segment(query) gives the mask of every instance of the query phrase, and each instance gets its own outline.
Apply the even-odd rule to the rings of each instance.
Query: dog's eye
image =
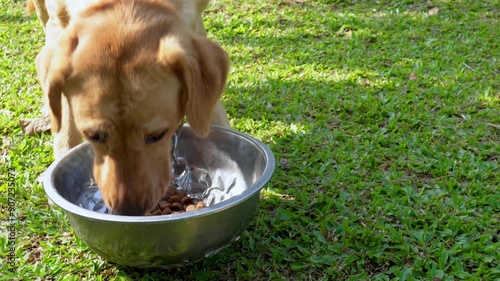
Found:
[[[93,132],[89,132],[85,133],[85,135],[89,141],[97,143],[105,143],[107,138],[107,134],[101,131],[91,131]]]
[[[159,133],[154,133],[146,135],[144,138],[145,143],[148,144],[154,143],[159,141],[164,137],[168,130],[165,130]]]

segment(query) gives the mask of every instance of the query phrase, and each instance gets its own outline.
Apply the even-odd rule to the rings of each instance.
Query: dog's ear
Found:
[[[51,122],[51,129],[52,133],[58,133],[61,127],[61,117],[62,119],[61,107],[62,91],[66,80],[70,74],[71,70],[71,63],[70,58],[78,43],[77,34],[69,33],[67,34],[62,34],[61,39],[58,43],[50,45],[45,45],[37,56],[36,61],[37,76],[43,90],[45,102],[49,105],[50,118]]]
[[[159,56],[163,64],[169,65],[179,78],[182,84],[183,96],[181,99],[181,105],[184,110],[186,116],[189,124],[195,134],[202,136],[206,136],[210,130],[212,112],[214,107],[221,96],[225,86],[229,69],[229,58],[224,49],[214,42],[206,38],[192,35],[189,39],[179,40],[179,38],[171,37],[165,38],[161,41]]]

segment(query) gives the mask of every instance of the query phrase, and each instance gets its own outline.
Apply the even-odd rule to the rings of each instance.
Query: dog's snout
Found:
[[[142,216],[156,207],[158,203],[160,196],[162,188],[159,189],[152,192],[153,193],[145,192],[135,193],[126,191],[121,193],[121,196],[103,198],[108,206],[111,214],[117,215],[132,216]]]
[[[111,212],[116,215],[135,216],[143,216],[150,207],[153,198],[151,198],[144,193],[136,194],[129,192],[122,192],[121,195],[114,198],[110,198]]]
[[[112,214],[132,216],[143,216],[157,205],[162,193],[163,187],[167,186],[171,177],[167,168],[170,164],[167,154],[158,156],[162,161],[154,161],[148,157],[148,153],[135,151],[132,149],[117,149],[113,154],[102,154],[100,155],[96,153],[93,170],[96,181],[101,190],[104,201]],[[145,163],[141,165],[137,165],[137,163]],[[169,151],[165,150],[165,154]]]

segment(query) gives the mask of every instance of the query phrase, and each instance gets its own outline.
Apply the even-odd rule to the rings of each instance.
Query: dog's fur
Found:
[[[227,78],[229,64],[226,52],[214,42],[206,38],[201,15],[209,0],[33,0],[34,7],[46,33],[46,43],[36,59],[36,68],[50,115],[52,132],[54,136],[54,152],[57,157],[81,142],[83,137],[93,144],[95,152],[94,175],[106,204],[115,214],[130,215],[142,215],[155,206],[171,179],[171,161],[169,151],[172,135],[185,117],[195,133],[201,136],[208,135],[211,124],[230,127],[220,100]]]

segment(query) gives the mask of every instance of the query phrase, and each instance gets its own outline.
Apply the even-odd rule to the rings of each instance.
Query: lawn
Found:
[[[35,76],[34,58],[43,44],[43,33],[36,17],[23,15],[23,1],[0,0],[0,81],[0,150],[1,192],[0,279],[9,280],[127,280],[500,280],[500,22],[500,1],[400,0],[396,1],[286,0],[219,0],[211,5],[205,14],[208,36],[221,44],[230,53],[232,68],[223,100],[233,128],[258,138],[270,146],[277,160],[275,175],[264,189],[258,214],[238,241],[217,255],[186,268],[157,271],[144,271],[110,264],[91,251],[76,237],[63,212],[58,207],[49,207],[42,187],[36,179],[53,160],[50,135],[26,136],[19,129],[19,119],[41,116],[41,92]],[[7,262],[13,253],[13,265]]]

